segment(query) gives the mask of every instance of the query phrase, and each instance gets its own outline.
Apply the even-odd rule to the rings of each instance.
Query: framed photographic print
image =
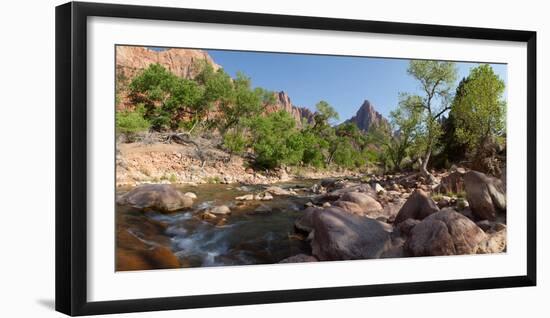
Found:
[[[155,7],[72,2],[56,7],[56,310],[71,315],[83,315],[496,288],[536,285],[536,33],[525,31]]]

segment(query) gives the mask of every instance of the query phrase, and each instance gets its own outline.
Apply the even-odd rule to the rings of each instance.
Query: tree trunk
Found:
[[[429,160],[431,156],[431,147],[429,147],[429,148],[426,152],[424,158],[421,159],[421,164],[420,171],[422,175],[426,180],[427,184],[432,184],[436,181],[433,175],[427,170]]]

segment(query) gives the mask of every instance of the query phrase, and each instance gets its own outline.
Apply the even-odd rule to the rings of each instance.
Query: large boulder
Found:
[[[480,172],[474,171],[469,171],[464,176],[466,196],[473,214],[480,219],[495,220],[497,212],[506,210],[506,192],[504,183],[499,179],[488,176]]]
[[[350,213],[363,216],[365,214],[365,210],[358,204],[354,202],[338,200],[339,201],[332,202],[332,206],[338,207]]]
[[[297,219],[294,224],[295,229],[300,232],[310,233],[313,229],[313,215],[323,209],[316,207],[307,207],[303,212],[302,216]]]
[[[341,199],[344,194],[352,192],[368,194],[372,196],[376,196],[376,194],[371,186],[367,184],[354,184],[348,186],[331,191],[323,194],[316,197],[314,201],[320,203],[330,201],[335,201]]]
[[[320,260],[343,260],[379,258],[391,245],[391,234],[392,228],[388,224],[372,219],[351,214],[339,208],[331,207],[322,210],[312,214],[314,234],[312,242],[312,254]]]
[[[343,194],[340,200],[345,201],[352,202],[358,204],[365,212],[366,215],[370,212],[378,212],[382,210],[382,207],[380,203],[376,201],[373,197],[367,194],[358,192],[348,192]]]
[[[193,197],[184,194],[171,185],[167,184],[149,184],[147,185],[142,185],[135,188],[118,198],[116,202],[120,205],[125,205],[144,210],[154,210],[160,212],[167,213],[189,208],[193,205]]]
[[[448,208],[430,215],[412,228],[406,242],[406,247],[412,256],[434,256],[447,255],[474,254],[478,251],[478,246],[486,237],[485,233],[471,220],[459,213]]]
[[[464,191],[464,173],[458,170],[450,173],[449,175],[442,177],[439,185],[437,191],[443,193],[459,193]]]
[[[409,196],[407,200],[401,208],[395,218],[394,224],[398,224],[410,218],[414,219],[421,220],[425,218],[430,215],[439,211],[437,204],[429,197],[427,193],[422,190],[417,189],[413,194]]]

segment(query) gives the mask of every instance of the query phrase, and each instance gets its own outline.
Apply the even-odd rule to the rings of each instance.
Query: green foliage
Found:
[[[223,144],[226,149],[228,149],[231,154],[242,154],[246,148],[248,141],[244,134],[239,130],[232,130],[234,131],[229,131],[224,134],[223,139]]]
[[[242,119],[251,117],[261,113],[263,96],[262,94],[251,89],[251,83],[250,78],[239,72],[234,80],[232,85],[231,94],[225,99],[220,102],[220,109],[224,114],[219,118],[220,128],[224,131],[239,125]]]
[[[366,160],[363,153],[367,144],[367,138],[358,128],[354,123],[345,123],[336,127],[333,134],[328,136],[329,146],[329,154],[327,160],[328,164],[334,163],[335,164],[347,168],[360,168],[366,164]]]
[[[401,170],[403,161],[407,156],[414,157],[412,150],[417,150],[419,145],[422,141],[422,136],[423,132],[420,125],[422,116],[421,108],[416,106],[421,102],[418,96],[414,96],[402,95],[398,108],[390,113],[390,127],[375,127],[369,131],[369,140],[373,143],[380,146],[384,154],[377,159],[394,170]]]
[[[470,74],[463,82],[457,95],[452,105],[453,113],[456,125],[455,135],[458,140],[467,145],[468,150],[476,152],[484,147],[491,141],[504,134],[506,102],[502,99],[505,87],[504,83],[494,72],[490,65],[485,64],[477,67],[470,70]]]
[[[280,111],[264,116],[257,116],[251,119],[249,123],[250,130],[252,137],[252,143],[256,159],[256,164],[261,167],[266,168],[273,168],[281,166],[282,164],[289,165],[294,165],[299,163],[303,157],[304,145],[301,135],[295,126],[295,121],[293,117],[285,111]]]
[[[416,111],[420,111],[420,124],[423,131],[423,140],[417,144],[417,146],[423,144],[422,154],[422,170],[425,172],[433,150],[442,132],[439,119],[444,114],[450,109],[449,105],[452,99],[451,90],[456,80],[457,72],[455,63],[449,62],[422,60],[414,60],[409,63],[408,73],[419,81],[424,96],[407,95],[401,99],[409,101],[402,105],[411,112]]]
[[[130,134],[148,130],[150,126],[149,121],[144,118],[144,114],[145,110],[143,105],[138,105],[134,111],[121,111],[117,112],[116,116],[116,130],[121,133]]]
[[[146,109],[145,118],[151,122],[153,129],[157,130],[170,129],[176,130],[184,115],[193,115],[200,116],[206,109],[203,99],[204,95],[204,88],[199,86],[197,82],[177,77],[159,64],[152,64],[132,80],[129,86],[134,100],[143,103]]]
[[[324,153],[329,146],[329,142],[315,134],[312,130],[308,129],[304,129],[301,133],[302,143],[304,148],[302,161],[304,164],[319,168],[323,167],[325,164],[325,158]]]
[[[327,102],[323,100],[316,104],[316,109],[317,111],[315,117],[315,121],[317,122],[318,121],[325,124],[329,124],[331,120],[337,120],[339,119],[339,115],[333,107]]]

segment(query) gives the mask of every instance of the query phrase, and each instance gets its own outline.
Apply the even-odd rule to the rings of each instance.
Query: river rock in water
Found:
[[[254,195],[252,194],[247,194],[245,195],[236,197],[235,200],[244,201],[250,201],[254,199]]]
[[[223,215],[230,214],[231,212],[230,208],[228,206],[224,205],[219,205],[221,206],[217,206],[211,209],[210,210],[209,212],[216,215]]]
[[[184,195],[194,200],[197,199],[197,195],[195,193],[191,192],[186,192]]]
[[[162,223],[149,219],[144,216],[118,215],[116,226],[116,244],[115,267],[117,271],[180,268],[180,261],[167,246],[169,246],[169,242],[163,234],[166,230],[166,226]],[[137,233],[143,236],[144,238],[139,237]]]
[[[294,191],[286,190],[278,186],[271,186],[266,189],[266,192],[270,193],[273,195],[296,195],[296,192]]]
[[[254,212],[259,213],[267,213],[272,212],[272,208],[269,205],[261,204],[254,210]]]
[[[379,258],[385,250],[391,246],[391,238],[390,234],[392,230],[391,226],[382,222],[365,217],[361,217],[347,212],[339,208],[331,207],[322,210],[312,214],[314,233],[312,243],[312,254],[320,260],[343,260]]]
[[[125,205],[144,210],[154,210],[160,212],[167,213],[189,208],[193,205],[193,199],[189,196],[185,195],[171,185],[167,184],[150,184],[146,185],[142,185],[135,188],[120,197],[116,202],[120,205]]]

